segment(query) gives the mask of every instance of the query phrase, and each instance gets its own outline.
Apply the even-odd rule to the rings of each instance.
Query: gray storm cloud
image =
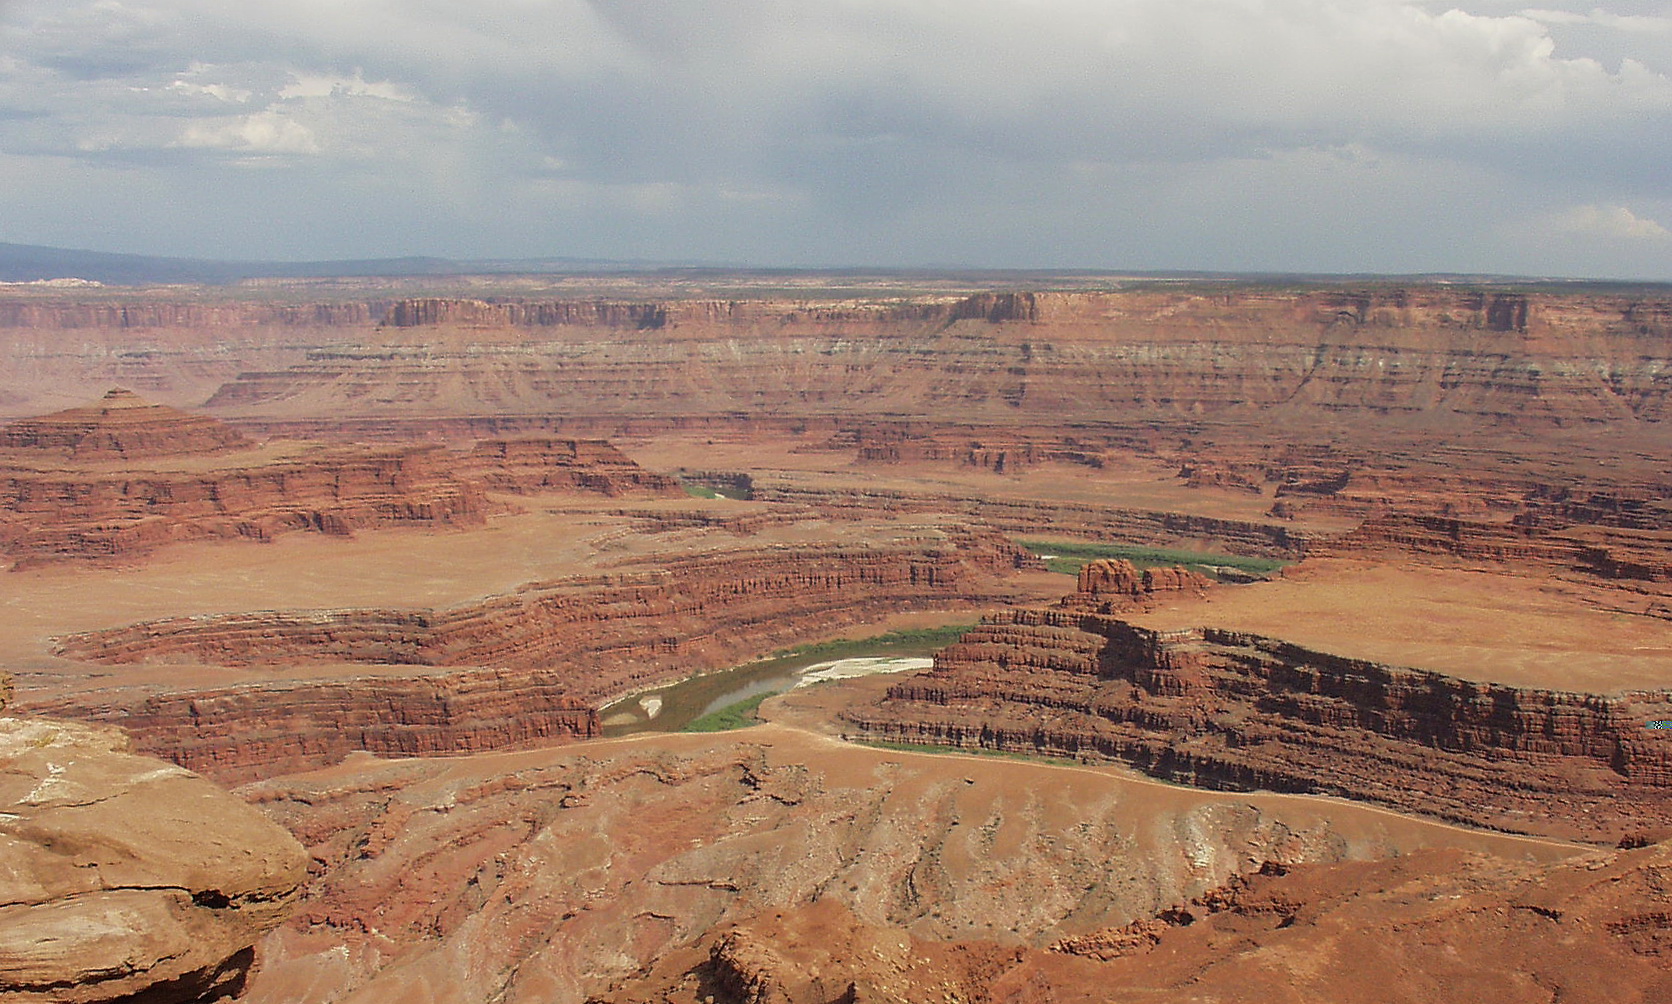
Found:
[[[1327,270],[1469,270],[1672,278],[1672,7],[1650,4],[1520,6],[1357,0],[686,0],[293,0],[284,4],[231,4],[209,0],[66,0],[0,6],[0,180],[6,181],[6,239],[140,251],[282,257],[416,253],[479,256],[560,255],[748,261],[759,264],[870,263]]]

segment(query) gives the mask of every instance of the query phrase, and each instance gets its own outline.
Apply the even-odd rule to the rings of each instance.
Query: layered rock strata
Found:
[[[576,1004],[676,953],[752,918],[771,918],[816,902],[849,909],[879,937],[845,960],[863,963],[892,941],[882,965],[913,964],[905,943],[990,940],[1010,952],[1150,916],[1274,861],[1285,865],[1412,852],[1423,846],[1467,846],[1547,859],[1566,852],[1318,800],[1235,797],[1150,785],[1106,773],[855,748],[793,729],[767,725],[727,737],[672,735],[460,760],[388,762],[259,782],[243,792],[306,843],[319,871],[293,921],[264,942],[264,967],[250,989],[249,1004],[301,999]],[[941,1000],[942,989],[881,999]]]
[[[778,479],[754,478],[752,496],[755,500],[802,506],[832,518],[857,519],[923,513],[954,513],[1005,532],[1024,536],[1084,538],[1105,542],[1151,546],[1158,542],[1208,540],[1230,552],[1250,555],[1299,558],[1306,553],[1312,535],[1278,521],[1270,522],[1213,517],[1196,514],[1087,503],[979,497],[975,495],[881,489],[831,489]]]
[[[1671,337],[1665,303],[1633,294],[1532,294],[1434,288],[1282,291],[1253,289],[991,294],[900,302],[666,301],[661,303],[414,301],[390,305],[382,333],[358,332],[363,344],[320,348],[295,368],[246,373],[216,394],[209,407],[249,415],[286,408],[286,401],[339,402],[345,415],[410,413],[417,404],[457,394],[457,374],[472,375],[479,399],[459,403],[460,414],[727,414],[927,416],[957,414],[968,419],[1094,421],[1113,413],[1176,418],[1277,411],[1335,417],[1520,425],[1664,421],[1669,393],[1656,365]]]
[[[1079,572],[1076,592],[1065,597],[1061,605],[1065,608],[1105,613],[1146,608],[1153,604],[1157,594],[1182,593],[1200,596],[1213,586],[1213,580],[1183,567],[1159,567],[1140,570],[1127,560],[1099,559],[1087,563]]]
[[[113,391],[97,405],[15,423],[0,430],[0,552],[24,564],[67,558],[111,560],[135,557],[166,543],[215,538],[265,539],[295,529],[342,535],[393,524],[440,526],[480,524],[493,509],[485,493],[581,492],[614,496],[680,495],[676,479],[644,470],[605,441],[546,438],[486,440],[462,457],[440,446],[324,447],[289,444],[259,451],[238,432],[212,418],[148,404],[126,391]]]
[[[225,466],[198,469],[0,468],[0,550],[22,564],[59,559],[120,559],[141,555],[164,544],[203,539],[266,539],[279,533],[301,529],[340,535],[391,524],[466,525],[482,523],[491,509],[480,485],[454,476],[439,446],[374,449],[322,449],[280,459],[228,457]]]
[[[238,431],[210,417],[150,403],[124,389],[112,389],[95,405],[62,411],[33,419],[20,420],[0,428],[0,450],[46,451],[82,459],[135,459],[223,452],[252,445]]]
[[[1604,696],[1475,683],[1435,673],[1333,656],[1273,638],[1209,628],[1164,632],[1142,629],[1111,615],[1065,610],[1002,611],[937,656],[935,670],[892,686],[883,702],[849,712],[850,727],[863,736],[897,741],[1121,760],[1162,778],[1211,787],[1333,794],[1480,826],[1610,841],[1637,831],[1672,832],[1672,745],[1650,723],[1672,719],[1672,691],[1646,691]]]
[[[384,756],[450,755],[560,743],[599,735],[598,717],[592,706],[571,695],[575,685],[567,674],[545,671],[472,670],[419,676],[367,676],[320,680],[280,681],[249,686],[203,689],[106,702],[97,695],[32,705],[31,712],[120,725],[143,750],[232,785],[277,771],[297,771],[337,763],[351,753],[362,751]]]
[[[1429,851],[1385,861],[1268,867],[1131,924],[1060,941],[1043,950],[978,939],[938,942],[869,924],[829,901],[760,915],[709,933],[696,947],[670,955],[650,973],[591,997],[588,1004],[824,1004],[833,1001],[952,1000],[977,1004],[1024,1000],[1091,1004],[1112,1000],[1374,1000],[1395,1004],[1450,1004],[1463,986],[1478,1000],[1535,1004],[1550,998],[1651,1004],[1672,994],[1672,973],[1663,960],[1672,931],[1672,898],[1663,879],[1672,845],[1538,865],[1447,851]]]
[[[21,1004],[88,1004],[141,1001],[166,1004],[220,1000],[244,989],[258,939],[288,917],[306,875],[306,858],[295,840],[246,804],[181,768],[129,753],[127,740],[118,730],[68,723],[0,717],[0,934],[0,999]]]
[[[58,653],[79,661],[114,664],[150,662],[248,666],[363,665],[490,668],[495,672],[460,675],[391,672],[342,680],[310,680],[149,696],[84,693],[34,706],[59,716],[123,722],[143,749],[226,779],[329,762],[352,748],[395,754],[455,753],[596,734],[591,708],[626,693],[904,610],[986,603],[1012,595],[1003,579],[1019,567],[1037,567],[1037,559],[999,536],[960,532],[906,538],[873,548],[782,546],[660,560],[655,569],[576,577],[528,585],[514,593],[451,609],[274,611],[164,619],[60,639]]]
[[[645,470],[606,441],[544,438],[500,439],[477,442],[461,463],[465,471],[490,490],[520,494],[554,491],[595,492],[610,496],[629,495],[683,495],[679,481],[671,476]]]
[[[75,660],[101,663],[174,662],[235,665],[310,663],[541,668],[607,652],[618,662],[686,660],[706,649],[729,656],[745,648],[792,638],[805,631],[806,621],[829,616],[851,622],[911,605],[978,600],[1007,591],[998,578],[1020,567],[1036,567],[1037,559],[999,537],[961,532],[874,548],[781,546],[656,560],[656,569],[582,576],[526,585],[514,593],[451,609],[274,611],[164,619],[61,638],[57,653]],[[645,684],[657,668],[623,668],[615,673],[596,668],[576,685],[577,696],[600,698]]]
[[[1312,555],[1345,557],[1396,554],[1411,556],[1446,556],[1513,567],[1580,572],[1604,578],[1661,583],[1672,583],[1672,530],[1641,530],[1610,527],[1540,527],[1537,520],[1493,522],[1411,514],[1391,514],[1369,520],[1351,533],[1315,542],[1310,549]]]
[[[32,415],[121,386],[179,407],[196,406],[243,371],[277,371],[304,360],[310,347],[329,343],[354,330],[371,330],[384,307],[377,302],[317,302],[280,305],[263,297],[252,301],[207,303],[170,291],[132,292],[123,299],[24,295],[13,289],[0,299],[0,352],[9,364],[0,378],[0,407],[9,415]]]

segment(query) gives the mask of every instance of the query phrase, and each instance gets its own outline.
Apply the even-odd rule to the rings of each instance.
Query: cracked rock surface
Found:
[[[127,752],[127,737],[115,730],[74,724],[0,717],[0,1001],[93,1002],[134,999],[153,1004],[217,999],[240,991],[254,956],[252,945],[287,915],[307,871],[302,849],[286,832],[210,782],[177,766]]]

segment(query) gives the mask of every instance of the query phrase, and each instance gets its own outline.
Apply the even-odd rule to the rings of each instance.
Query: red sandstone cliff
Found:
[[[252,445],[238,431],[207,416],[195,415],[147,402],[128,390],[112,389],[97,404],[15,422],[0,429],[0,450],[38,451],[84,459],[135,459],[223,452]]]
[[[210,407],[250,417],[282,414],[300,401],[350,417],[431,413],[442,399],[458,414],[669,415],[818,415],[946,416],[993,422],[1101,422],[1113,414],[1182,420],[1265,412],[1395,422],[1435,415],[1460,425],[1660,422],[1667,416],[1667,391],[1653,364],[1672,338],[1665,305],[1628,296],[1531,294],[1421,288],[1358,293],[1257,291],[985,294],[965,300],[801,305],[778,301],[669,301],[664,303],[411,301],[392,305],[384,334],[363,345],[320,346],[305,363],[280,371],[251,371],[218,392]],[[462,388],[448,374],[480,374]]]
[[[599,735],[596,710],[572,695],[574,682],[566,674],[544,671],[472,670],[434,674],[292,681],[166,694],[107,703],[99,695],[36,704],[31,713],[120,725],[143,750],[232,785],[279,771],[293,772],[333,764],[356,750],[387,756],[451,755],[552,744]]]
[[[1435,673],[1337,657],[1272,638],[1213,629],[1161,633],[1136,627],[1112,616],[1072,610],[1003,611],[938,655],[934,671],[896,684],[880,704],[849,712],[850,723],[864,735],[882,739],[1124,760],[1160,777],[1213,787],[1328,793],[1493,828],[1614,840],[1635,829],[1672,829],[1672,746],[1647,723],[1672,718],[1672,692],[1656,691],[1604,696],[1475,683]]]
[[[606,441],[544,438],[502,439],[478,442],[462,463],[463,469],[491,490],[523,494],[546,491],[587,491],[613,496],[626,494],[683,495],[678,479],[667,475],[646,471]]]
[[[1218,518],[1185,513],[1089,503],[1012,499],[886,489],[830,489],[759,477],[752,481],[751,496],[754,500],[799,505],[835,518],[861,518],[910,513],[937,512],[960,514],[1007,533],[1035,536],[1066,536],[1107,542],[1149,545],[1168,540],[1211,539],[1231,553],[1297,558],[1308,551],[1308,536],[1284,523]]]
[[[0,551],[23,563],[62,558],[104,559],[133,557],[167,543],[214,538],[263,539],[292,529],[341,534],[402,522],[436,525],[481,523],[490,509],[479,484],[453,477],[444,451],[436,447],[401,448],[312,450],[277,461],[230,455],[222,465],[197,469],[81,470],[0,466]]]
[[[1359,556],[1393,554],[1412,556],[1447,556],[1517,567],[1575,571],[1612,579],[1632,579],[1658,583],[1672,582],[1672,529],[1640,530],[1601,526],[1585,527],[1541,526],[1538,519],[1492,522],[1410,514],[1389,514],[1369,520],[1349,534],[1312,542],[1307,553],[1320,556]]]
[[[0,430],[0,551],[24,564],[62,558],[106,559],[134,557],[166,543],[212,538],[264,539],[292,529],[342,534],[393,524],[455,525],[481,523],[491,509],[484,490],[520,493],[559,491],[622,495],[679,495],[678,481],[643,469],[604,441],[543,438],[486,441],[462,457],[438,446],[308,448],[297,443],[260,451],[233,429],[209,417],[148,404],[126,391],[112,391],[99,404],[14,423]]]
[[[1164,567],[1139,570],[1131,562],[1123,560],[1098,559],[1087,563],[1079,572],[1076,592],[1065,597],[1061,605],[1066,608],[1107,613],[1145,608],[1151,604],[1156,594],[1184,592],[1200,595],[1213,586],[1213,580],[1183,567]]]
[[[628,692],[728,664],[808,637],[905,610],[1000,600],[1009,594],[1003,577],[1038,560],[997,535],[959,532],[901,539],[868,548],[780,546],[657,561],[657,568],[531,584],[514,593],[451,609],[278,611],[167,619],[60,639],[59,653],[75,660],[104,663],[167,662],[231,665],[365,664],[382,666],[489,667],[490,673],[403,673],[306,680],[151,696],[117,691],[80,694],[31,706],[39,713],[124,724],[142,749],[219,777],[240,779],[333,761],[352,748],[395,754],[458,753],[596,733],[592,708]]]

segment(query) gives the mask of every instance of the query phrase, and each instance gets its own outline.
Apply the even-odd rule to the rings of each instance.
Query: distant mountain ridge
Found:
[[[649,267],[643,263],[563,258],[458,261],[426,256],[293,262],[271,261],[234,261],[111,253],[0,242],[0,282],[23,282],[75,278],[117,285],[164,283],[222,284],[257,278],[333,278],[512,273],[550,271],[634,270]]]
[[[1559,289],[1578,288],[1662,290],[1672,284],[1639,280],[1442,272],[1411,274],[1371,273],[1314,273],[1157,269],[990,267],[945,265],[914,267],[820,266],[767,266],[697,260],[657,261],[562,257],[506,259],[452,259],[428,256],[302,261],[229,260],[141,255],[0,242],[0,284],[82,280],[117,286],[164,284],[222,285],[260,279],[329,279],[507,275],[639,275],[661,272],[765,278],[818,276],[858,278],[913,277],[969,283],[976,287],[1005,288],[1138,281],[1278,284],[1283,287],[1376,283],[1541,286]]]

